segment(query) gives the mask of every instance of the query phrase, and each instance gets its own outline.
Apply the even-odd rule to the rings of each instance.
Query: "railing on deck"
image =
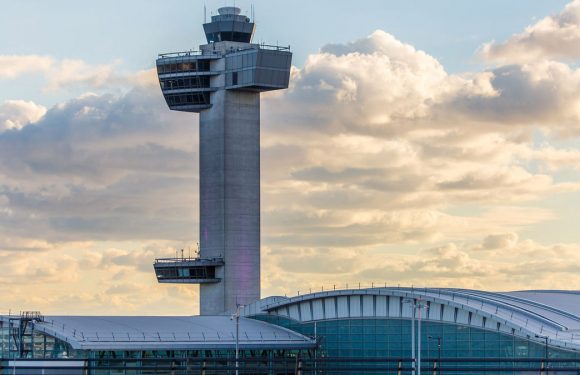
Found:
[[[119,372],[128,371],[132,374],[169,374],[176,375],[199,374],[231,374],[237,369],[240,374],[299,374],[304,375],[327,374],[387,374],[410,375],[413,369],[412,360],[408,358],[388,358],[384,359],[360,357],[324,357],[316,359],[310,357],[311,353],[303,352],[299,354],[295,352],[281,357],[256,356],[239,358],[237,367],[234,355],[219,357],[144,358],[109,358],[105,357],[98,359],[26,359],[22,360],[0,359],[0,370],[10,375],[14,369],[18,375],[38,374],[39,368],[49,369],[53,371],[62,370],[68,374],[94,374],[104,370]],[[485,359],[475,358],[441,360],[440,367],[438,361],[423,362],[420,369],[428,374],[486,374],[509,373],[542,374],[572,374],[580,372],[580,359],[545,360],[536,358],[491,358]]]
[[[154,264],[175,263],[188,262],[209,263],[223,263],[223,258],[208,258],[188,257],[177,257],[173,258],[156,258]]]
[[[199,56],[203,56],[214,57],[220,55],[216,52],[212,51],[203,51],[191,50],[189,51],[178,52],[174,52],[159,54],[158,57],[160,59],[167,58],[184,57]]]

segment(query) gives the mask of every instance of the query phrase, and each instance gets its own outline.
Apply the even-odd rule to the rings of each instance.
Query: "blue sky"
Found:
[[[377,29],[385,30],[402,40],[436,57],[449,72],[463,72],[481,68],[482,62],[473,56],[475,52],[485,41],[505,39],[521,30],[536,18],[559,12],[567,2],[560,0],[530,0],[465,2],[449,0],[439,1],[391,1],[377,0],[361,2],[311,1],[295,1],[291,2],[263,1],[237,1],[236,5],[248,11],[253,3],[258,25],[256,40],[293,46],[295,65],[302,66],[307,55],[316,52],[325,44],[347,42],[368,34]],[[48,55],[62,59],[81,59],[96,64],[107,64],[120,60],[120,68],[128,71],[151,68],[158,52],[197,48],[204,39],[202,27],[204,3],[209,17],[216,8],[225,4],[232,5],[234,1],[190,1],[174,0],[144,3],[136,0],[115,1],[105,0],[96,2],[24,0],[7,2],[7,11],[1,13],[0,53],[7,55]],[[29,83],[24,87],[6,87],[0,90],[0,98],[7,99],[17,97],[32,99],[51,105],[55,103],[56,95],[42,96],[33,93],[34,77],[29,77]]]
[[[254,41],[291,46],[294,53],[291,86],[287,91],[262,96],[262,288],[264,296],[348,283],[471,287],[482,289],[576,288],[580,283],[580,238],[576,212],[580,197],[580,0],[444,1],[238,1],[234,4],[248,11],[253,3],[258,27]],[[204,3],[208,14],[234,1],[97,1],[7,1],[0,16],[0,258],[7,271],[0,276],[1,310],[42,310],[46,313],[182,314],[197,310],[196,287],[157,285],[150,264],[155,257],[175,254],[176,249],[195,247],[198,227],[197,115],[170,112],[163,101],[153,69],[157,53],[194,49],[204,42],[202,28]]]

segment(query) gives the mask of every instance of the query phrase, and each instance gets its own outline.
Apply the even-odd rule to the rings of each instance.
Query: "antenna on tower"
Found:
[[[207,12],[206,5],[204,2],[204,23],[207,23]]]

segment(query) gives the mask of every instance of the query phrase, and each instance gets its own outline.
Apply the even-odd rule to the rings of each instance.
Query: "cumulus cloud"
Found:
[[[19,129],[29,124],[34,123],[39,120],[45,115],[47,110],[45,107],[30,101],[16,100],[8,100],[0,105],[0,133],[6,130]]]
[[[135,73],[120,72],[118,68],[122,62],[117,60],[109,64],[93,65],[79,59],[68,59],[58,60],[49,56],[29,55],[0,55],[0,79],[15,79],[22,78],[29,74],[37,74],[45,78],[43,91],[48,93],[66,89],[73,89],[94,90],[117,87],[129,88],[135,86],[151,86],[158,83],[154,69],[143,70]]]
[[[47,82],[44,90],[49,92],[71,88],[82,88],[91,90],[108,89],[119,87],[124,88],[154,86],[158,86],[157,74],[155,69],[142,70],[135,73],[121,73],[116,68],[121,64],[120,60],[111,64],[97,65],[91,65],[82,60],[63,60],[59,64],[54,66],[50,74],[46,76]]]
[[[579,191],[578,175],[571,175],[567,181],[550,173],[550,168],[575,167],[576,151],[549,146],[551,134],[573,139],[579,132],[577,71],[562,62],[540,62],[496,68],[490,71],[451,76],[430,56],[396,40],[386,33],[376,32],[367,38],[343,45],[330,45],[309,58],[303,69],[294,73],[294,80],[288,93],[266,98],[264,122],[274,129],[264,133],[264,243],[270,247],[267,263],[265,287],[275,293],[276,286],[293,295],[298,283],[302,291],[341,284],[389,284],[459,286],[487,289],[524,289],[543,284],[561,288],[568,285],[549,277],[565,267],[562,253],[555,255],[560,245],[546,246],[519,239],[518,231],[558,217],[555,211],[516,206],[560,192]],[[541,279],[534,279],[534,272],[526,272],[514,279],[510,273],[519,273],[520,256],[532,260],[552,254],[557,260]],[[435,243],[446,239],[457,241],[418,253],[413,244]],[[463,215],[446,213],[446,207],[473,205],[479,209]],[[325,265],[321,258],[332,259],[331,274],[315,271],[313,264]],[[541,128],[545,145],[535,146],[532,133]],[[292,276],[297,269],[309,273],[307,282]],[[474,245],[460,242],[481,237],[481,233],[493,233]],[[304,109],[297,114],[290,113],[291,107]],[[272,161],[266,156],[289,155]],[[356,266],[339,268],[336,263]],[[513,256],[497,259],[506,252]],[[291,265],[291,272],[285,272],[286,265]]]
[[[323,118],[343,119],[337,122],[325,121],[319,122],[318,127],[337,126],[337,131],[344,122],[363,131],[385,131],[388,126],[398,120],[411,119],[425,116],[431,104],[442,100],[446,92],[453,89],[455,82],[450,82],[443,68],[436,59],[397,40],[393,36],[382,31],[376,31],[368,37],[346,45],[332,45],[322,48],[321,53],[309,56],[302,70],[296,72],[292,86],[288,94],[278,98],[305,106],[308,113],[317,113]],[[291,116],[300,127],[301,116]]]
[[[552,61],[541,61],[528,63],[521,65],[511,65],[497,68],[491,71],[489,84],[500,94],[486,97],[469,95],[465,96],[459,95],[450,99],[443,108],[438,109],[450,119],[466,121],[481,125],[485,124],[489,126],[488,130],[509,126],[532,127],[543,126],[562,133],[579,135],[580,129],[580,70],[574,69],[563,63]]]
[[[159,256],[169,256],[172,252],[165,243],[152,243],[139,247],[121,250],[114,248],[107,248],[101,251],[93,243],[75,248],[62,248],[58,251],[37,253],[33,256],[22,252],[7,254],[0,253],[0,260],[5,268],[0,276],[0,291],[4,296],[0,305],[0,312],[7,313],[9,309],[35,309],[47,314],[69,314],[73,312],[83,314],[133,314],[146,312],[150,314],[193,314],[196,310],[189,301],[198,297],[198,290],[192,286],[158,285],[153,272],[153,251]]]
[[[484,239],[482,244],[475,249],[488,250],[507,249],[511,249],[517,244],[518,240],[518,234],[511,232],[509,233],[497,234],[488,236]]]
[[[265,270],[267,281],[264,286],[271,293],[294,295],[299,292],[327,290],[332,288],[381,286],[452,287],[470,288],[501,291],[538,289],[568,289],[580,281],[580,244],[563,244],[545,245],[529,240],[522,240],[514,233],[488,235],[476,243],[452,242],[422,250],[408,248],[395,250],[391,249],[347,251],[329,251],[325,249],[302,250],[297,252],[268,252]],[[323,267],[326,261],[319,258],[331,259],[332,273],[319,272],[313,264]],[[307,277],[296,277],[297,271],[299,275],[307,273]],[[340,269],[333,265],[344,265]]]
[[[572,0],[560,14],[546,17],[532,25],[528,26],[523,32],[514,35],[506,41],[498,43],[494,42],[485,44],[481,49],[482,56],[488,60],[501,63],[518,63],[544,59],[567,60],[576,60],[580,58],[580,50],[578,46],[580,42],[580,0]]]
[[[49,71],[55,61],[48,56],[30,55],[0,55],[0,79],[12,79],[28,73],[45,73]]]
[[[533,157],[540,162],[550,170],[558,170],[565,169],[580,170],[580,150],[572,148],[557,148],[546,144],[544,147],[534,150]]]
[[[46,90],[58,90],[73,85],[78,85],[87,87],[98,88],[108,85],[113,74],[114,69],[114,65],[108,65],[92,66],[81,60],[69,60],[67,59],[60,62],[47,77],[48,81]]]
[[[391,35],[378,31],[367,38],[343,45],[326,46],[316,55],[310,57],[302,70],[296,71],[289,93],[266,98],[264,122],[272,130],[264,133],[264,213],[265,243],[272,246],[351,247],[395,243],[432,242],[443,238],[472,236],[491,231],[514,230],[553,218],[553,214],[540,211],[518,213],[507,205],[534,201],[550,194],[579,190],[578,179],[559,181],[542,169],[530,168],[531,162],[544,163],[532,141],[531,130],[541,127],[562,133],[578,126],[576,100],[575,78],[578,73],[561,63],[550,63],[497,69],[493,71],[460,76],[447,74],[434,58],[395,39]],[[499,205],[504,211],[492,209],[476,217],[445,214],[446,207],[463,204]],[[299,114],[289,113],[290,108],[302,108]],[[351,93],[345,103],[345,90]]]
[[[120,97],[88,95],[53,107],[32,126],[26,126],[16,131],[0,133],[0,233],[11,237],[35,235],[37,240],[46,241],[125,240],[168,238],[180,240],[187,238],[195,240],[197,172],[196,158],[197,150],[196,133],[191,125],[194,121],[191,116],[169,113],[158,93],[142,87]]]
[[[575,246],[544,246],[520,239],[519,232],[557,217],[557,211],[533,206],[546,196],[580,190],[578,175],[555,175],[554,170],[575,165],[575,149],[558,147],[551,137],[573,138],[579,133],[579,72],[563,63],[543,62],[515,65],[463,75],[448,74],[436,59],[380,30],[367,37],[344,45],[328,45],[308,58],[303,69],[294,69],[290,90],[263,96],[262,192],[264,263],[264,286],[268,294],[281,292],[307,279],[316,284],[341,281],[398,284],[515,288],[531,280],[529,274],[493,257],[504,250],[533,257],[574,251]],[[70,63],[68,72],[55,78],[54,89],[79,84],[94,87],[120,81],[135,88],[122,94],[87,94],[59,104],[36,116],[6,113],[5,118],[19,125],[0,133],[0,239],[0,249],[7,253],[66,253],[70,258],[70,275],[88,274],[97,287],[89,292],[80,289],[56,295],[50,304],[93,306],[108,293],[116,295],[114,304],[143,308],[159,301],[185,298],[180,293],[196,294],[196,290],[156,287],[150,263],[156,256],[197,241],[197,116],[168,111],[151,70],[125,75],[117,72],[118,66],[98,68],[85,63]],[[143,301],[138,300],[140,278],[147,278],[147,287],[160,291]],[[54,273],[49,266],[38,275],[50,281]],[[79,244],[96,243],[90,252]],[[126,250],[138,241],[142,250]],[[511,270],[519,275],[515,281],[507,276]],[[557,261],[552,269],[567,269]],[[543,142],[535,142],[539,130]]]
[[[458,75],[448,75],[436,59],[397,40],[385,32],[377,31],[366,38],[344,45],[333,45],[322,48],[321,53],[309,56],[303,69],[295,72],[292,85],[288,93],[270,97],[277,116],[286,120],[275,125],[279,138],[270,140],[281,143],[301,137],[303,133],[353,133],[385,138],[408,137],[409,133],[420,129],[439,130],[459,129],[465,133],[506,133],[506,125],[523,129],[542,126],[567,134],[580,132],[580,109],[578,105],[580,88],[580,72],[563,63],[551,61],[542,61],[496,68],[489,71]],[[298,116],[290,111],[296,107],[305,109]]]

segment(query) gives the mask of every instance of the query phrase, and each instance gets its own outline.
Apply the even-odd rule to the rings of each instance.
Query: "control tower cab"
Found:
[[[212,21],[203,25],[208,43],[200,46],[200,50],[159,55],[156,63],[161,89],[170,110],[199,113],[200,165],[200,257],[192,258],[158,259],[154,265],[159,282],[200,284],[201,315],[213,315],[235,310],[237,306],[252,303],[260,298],[260,92],[288,88],[292,56],[289,47],[272,46],[251,43],[256,25],[236,7],[223,7],[218,10],[218,15],[210,17]]]
[[[255,24],[251,22],[249,18],[240,14],[241,10],[235,7],[225,7],[218,9],[219,16],[212,16],[211,22],[203,25],[207,40],[208,43],[212,43],[224,41],[229,41],[245,43],[251,43],[255,29]]]

